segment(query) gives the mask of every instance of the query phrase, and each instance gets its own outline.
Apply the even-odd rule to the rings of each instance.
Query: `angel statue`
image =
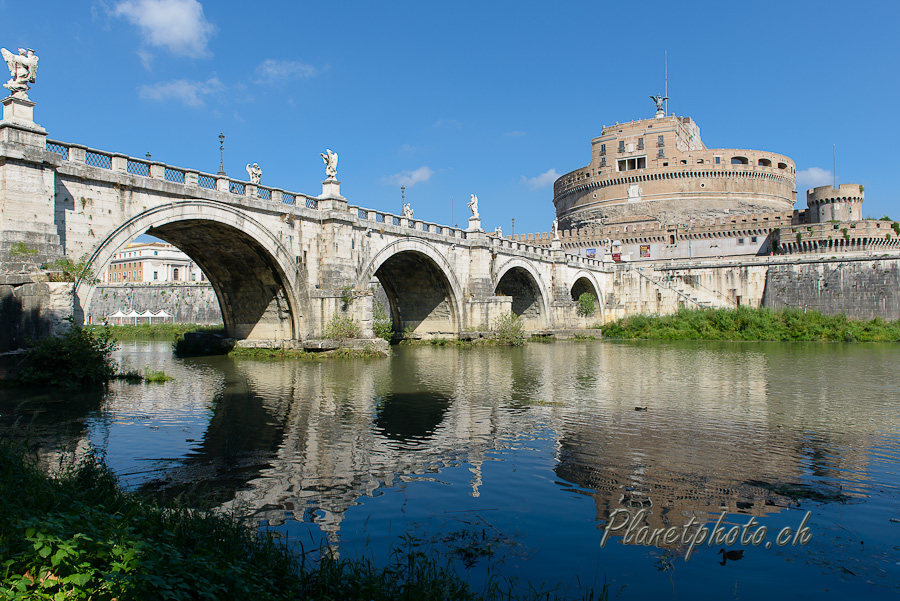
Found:
[[[650,97],[654,102],[656,106],[656,116],[665,116],[664,102],[670,98],[659,95],[655,96],[651,95]]]
[[[502,229],[501,226],[497,226],[494,231],[494,235],[501,238],[503,237]]]
[[[250,179],[251,184],[259,185],[261,179],[262,171],[257,162],[252,164],[252,165],[248,163],[246,167],[247,172]]]
[[[410,203],[406,203],[404,204],[403,205],[403,217],[408,219],[412,219],[413,217],[413,210],[411,207]]]
[[[32,49],[25,49],[19,48],[19,55],[14,54],[5,48],[1,48],[0,52],[10,71],[11,79],[3,86],[9,90],[12,96],[28,100],[27,92],[30,88],[28,83],[35,83],[38,59],[38,57]]]
[[[559,239],[559,223],[558,219],[554,219],[552,223],[552,231],[554,241]]]
[[[478,200],[477,196],[473,193],[471,194],[469,202],[466,204],[472,213],[472,219],[479,219]]]
[[[336,172],[338,161],[338,154],[329,149],[326,149],[327,155],[324,153],[320,153],[320,155],[323,159],[326,169],[326,175],[328,180],[336,180]]]

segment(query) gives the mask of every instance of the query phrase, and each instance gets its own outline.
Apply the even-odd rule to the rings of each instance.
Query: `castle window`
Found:
[[[718,165],[721,163],[721,157],[717,156],[715,158],[715,164]]]
[[[749,164],[749,160],[745,157],[737,156],[731,158],[731,164],[736,165],[747,165]]]
[[[155,271],[153,273],[153,280],[158,280],[158,273],[159,272]]]
[[[697,162],[697,164],[704,164],[704,159],[698,159]]]
[[[762,166],[771,167],[772,162],[768,159],[762,158],[758,161],[759,166]]]
[[[757,243],[758,239],[756,236],[752,236],[754,237],[751,237],[751,243]]]
[[[660,134],[658,137],[658,141],[657,146],[660,147],[664,147],[664,135]]]
[[[777,165],[779,169],[786,169],[787,167],[788,166],[784,163],[778,163],[778,165]]]
[[[643,137],[639,137],[638,140],[637,146],[638,150],[643,150],[644,148],[644,141]]]
[[[604,143],[605,144],[601,144],[600,155],[602,156],[606,154],[606,144]]]
[[[740,238],[737,240],[737,244],[742,245],[744,244],[745,240],[744,238]]]
[[[173,280],[176,281],[179,279],[179,272],[178,268],[174,268],[173,271]]]

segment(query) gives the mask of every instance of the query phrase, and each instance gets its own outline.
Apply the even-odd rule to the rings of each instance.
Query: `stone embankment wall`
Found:
[[[682,308],[731,308],[742,306],[781,309],[785,308],[814,309],[828,315],[843,314],[853,319],[871,319],[875,317],[891,320],[900,319],[900,257],[864,257],[849,255],[824,259],[774,257],[738,262],[679,264],[647,266],[621,264],[609,275],[604,287],[604,322],[636,314],[671,314]]]
[[[762,306],[774,309],[789,307],[818,310],[824,314],[843,314],[852,319],[872,319],[876,317],[892,320],[900,319],[900,259],[886,259],[854,260],[777,265],[769,266]]]
[[[74,284],[63,282],[57,283],[43,281],[33,274],[0,274],[0,353],[23,347],[29,339],[35,339],[62,334],[68,326],[66,318],[72,316],[74,305]]]
[[[222,317],[217,297],[211,285],[191,284],[181,285],[97,285],[92,303],[91,318],[94,323],[102,322],[105,317],[120,311],[126,314],[133,310],[140,313],[148,310],[155,313],[164,310],[174,317],[166,321],[209,325],[222,324]],[[130,323],[126,318],[123,323]],[[110,322],[117,323],[117,319]]]

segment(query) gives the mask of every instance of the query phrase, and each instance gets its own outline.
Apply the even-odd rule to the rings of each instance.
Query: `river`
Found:
[[[364,553],[384,564],[396,546],[410,545],[449,556],[477,587],[492,573],[571,596],[609,584],[612,598],[743,598],[772,595],[797,599],[895,598],[900,589],[900,345],[870,344],[558,341],[515,348],[395,347],[391,358],[308,361],[216,357],[175,359],[167,342],[124,342],[116,357],[125,368],[162,369],[176,379],[162,384],[113,383],[102,398],[43,393],[24,403],[20,392],[0,390],[1,425],[38,432],[48,459],[99,448],[128,487],[168,495],[201,494],[222,508],[248,517],[306,551],[328,543],[346,557]],[[699,542],[699,522],[712,530],[717,521],[731,541]],[[723,564],[720,549],[745,553]]]

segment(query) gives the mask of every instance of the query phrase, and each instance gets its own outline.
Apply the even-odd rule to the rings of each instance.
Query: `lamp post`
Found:
[[[220,168],[218,174],[222,176],[226,175],[224,168],[223,162],[224,144],[225,137],[224,133],[219,133],[220,149]]]

